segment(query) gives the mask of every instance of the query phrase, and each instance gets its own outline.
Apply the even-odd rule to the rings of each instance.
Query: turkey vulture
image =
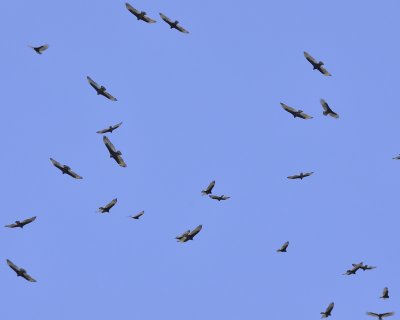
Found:
[[[142,211],[137,214],[129,217],[133,218],[131,219],[136,219],[136,220],[140,218],[144,213],[144,211]]]
[[[107,137],[108,136],[103,136],[103,141],[107,148],[110,154],[110,158],[112,158],[122,167],[127,167],[127,166],[122,157],[122,155],[121,151],[117,151],[113,144],[111,142]]]
[[[186,242],[190,240],[193,240],[194,236],[195,236],[201,231],[202,227],[202,225],[198,225],[193,231],[188,230],[186,231],[181,235],[176,237],[176,238],[178,241],[179,242]]]
[[[313,70],[315,70],[315,69],[319,71],[324,75],[327,76],[331,76],[331,74],[323,67],[324,63],[321,61],[317,62],[313,57],[306,52],[304,52],[304,55],[307,60],[313,65]]]
[[[323,316],[320,318],[326,318],[330,316],[331,316],[331,312],[334,307],[334,302],[331,302],[326,309],[325,312],[321,312],[319,313]]]
[[[363,271],[375,269],[376,267],[375,266],[363,265],[359,267],[363,270]]]
[[[169,25],[171,29],[176,29],[181,32],[184,33],[189,33],[188,31],[179,25],[179,21],[173,21],[166,16],[162,13],[159,13],[160,17]]]
[[[380,314],[372,312],[367,312],[367,316],[368,315],[375,317],[377,317],[380,319],[378,320],[382,320],[382,318],[388,317],[393,315],[396,313],[392,312],[382,313]]]
[[[298,117],[304,119],[312,119],[313,117],[305,113],[301,110],[297,110],[283,103],[280,103],[283,109],[292,114],[294,118]]]
[[[384,299],[388,299],[389,297],[389,292],[388,287],[386,287],[383,289],[382,296],[380,298]]]
[[[11,269],[13,269],[16,273],[18,277],[20,276],[27,280],[31,282],[36,282],[36,280],[31,277],[26,271],[25,269],[17,267],[14,263],[7,259],[7,263]]]
[[[98,85],[95,81],[88,76],[87,75],[87,79],[90,85],[96,90],[97,94],[98,95],[102,95],[108,99],[113,101],[117,101],[117,99],[110,94],[111,93],[106,92],[106,88],[103,86]]]
[[[141,20],[146,22],[149,23],[155,23],[156,21],[152,19],[147,16],[146,17],[146,12],[142,11],[141,12],[136,9],[129,4],[130,3],[125,3],[127,10],[131,12],[132,14],[136,16],[137,20]]]
[[[7,225],[4,227],[13,228],[18,228],[16,227],[22,228],[26,225],[36,220],[36,216],[33,217],[29,218],[22,221],[15,221],[15,223]]]
[[[289,241],[285,242],[281,247],[281,248],[276,251],[278,252],[287,252],[287,248],[289,244]]]
[[[67,174],[76,179],[82,179],[82,177],[78,175],[78,174],[73,171],[72,171],[70,167],[66,165],[63,165],[55,160],[51,158],[50,159],[50,160],[54,166],[60,170],[61,170],[62,174]]]
[[[99,212],[104,213],[109,213],[110,209],[117,203],[117,198],[115,198],[106,205],[104,207],[100,207],[99,210]]]
[[[322,114],[326,116],[329,115],[334,118],[339,118],[339,115],[332,110],[329,106],[327,102],[323,99],[320,99],[320,102],[324,110]]]
[[[356,274],[356,272],[360,269],[363,264],[363,262],[358,263],[360,264],[352,264],[353,268],[346,271],[343,275],[349,275]]]
[[[210,194],[209,196],[210,198],[218,201],[225,200],[229,199],[231,197],[223,195],[219,196],[214,195]]]
[[[119,123],[108,127],[108,128],[101,130],[100,130],[95,133],[101,134],[108,133],[108,132],[111,133],[116,129],[120,127],[122,124],[122,122]]]
[[[302,179],[309,176],[313,174],[315,172],[311,172],[305,173],[302,172],[299,174],[286,177],[289,179],[299,179],[303,180]]]
[[[32,48],[37,54],[41,54],[50,47],[48,46],[50,45],[46,44],[44,45],[36,47],[30,46],[28,47]]]
[[[215,185],[215,181],[214,181],[210,182],[210,183],[206,189],[201,191],[202,195],[210,195],[212,193],[212,189],[213,189]]]

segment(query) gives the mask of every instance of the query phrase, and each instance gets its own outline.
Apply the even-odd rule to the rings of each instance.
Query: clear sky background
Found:
[[[2,121],[1,193],[3,225],[36,215],[37,221],[23,229],[0,229],[0,289],[3,319],[123,319],[317,319],[330,302],[336,302],[331,319],[367,319],[365,312],[399,311],[400,282],[398,268],[400,162],[391,159],[400,152],[399,129],[399,1],[313,1],[179,1],[130,1],[135,8],[145,11],[158,22],[150,25],[138,20],[126,10],[124,1],[9,1],[0,1]],[[121,150],[128,167],[122,169],[111,159],[97,131],[122,121],[123,125],[107,137]],[[227,202],[216,202],[199,194],[212,180],[216,180],[215,193],[232,196]],[[333,77],[324,77],[304,59],[303,50],[323,61]],[[33,284],[17,277],[4,260],[8,258],[25,269],[39,282]],[[177,243],[173,237],[202,223],[204,228],[191,243]],[[76,180],[64,175],[49,162],[50,157],[70,166],[85,179]],[[86,81],[88,74],[119,100],[114,103],[97,94]],[[280,107],[280,101],[315,116],[310,120],[295,119]],[[354,263],[362,261],[378,268],[352,276],[341,275]],[[185,35],[171,29],[157,16],[161,11],[191,32]],[[319,99],[324,98],[341,118],[323,117]],[[118,202],[109,214],[102,215],[95,210],[117,196]],[[315,175],[303,180],[287,180],[286,176],[313,170]],[[27,46],[47,44],[51,47],[40,56]],[[384,302],[379,297],[384,286],[389,286],[391,298]],[[275,253],[284,241],[291,241],[287,254]],[[138,222],[127,217],[144,209],[146,213]]]

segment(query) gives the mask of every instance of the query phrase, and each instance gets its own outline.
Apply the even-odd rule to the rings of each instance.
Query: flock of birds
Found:
[[[109,156],[115,160],[119,166],[123,167],[127,166],[122,157],[121,151],[117,150],[108,137],[104,135],[103,141],[109,153]],[[305,51],[304,56],[310,63],[313,67],[313,70],[317,70],[325,76],[332,76],[325,67],[323,61],[318,61]],[[87,80],[91,86],[95,89],[97,95],[101,95],[112,101],[117,101],[117,99],[109,93],[105,87],[97,83],[87,75]],[[51,163],[64,174],[66,174],[76,179],[84,179],[80,175],[75,172],[68,166],[50,158]],[[194,230],[187,230],[174,238],[179,242],[186,242],[193,239],[202,229],[202,225],[198,225]],[[157,22],[146,15],[146,12],[137,10],[127,2],[126,7],[129,12],[133,14],[136,18],[150,24]],[[215,181],[211,181],[207,187],[200,194],[209,196],[212,200],[221,201],[227,200],[231,197],[224,195],[216,195],[212,193],[213,189],[215,185]],[[29,275],[26,270],[15,265],[10,259],[5,260],[9,266],[17,275],[31,282],[37,281]],[[289,113],[295,118],[308,119],[314,118],[307,114],[302,110],[298,110],[283,103],[280,103],[282,108]],[[377,267],[361,263],[352,264],[352,268],[347,270],[343,275],[355,275],[360,268],[363,271],[375,269]],[[160,17],[170,26],[170,29],[175,29],[183,33],[190,33],[180,25],[178,21],[173,21],[162,13],[159,13]],[[338,119],[339,115],[333,111],[325,100],[321,98],[320,102],[323,109],[323,115],[332,117]],[[13,228],[23,228],[36,220],[36,216],[7,225],[4,227]],[[97,210],[101,213],[109,213],[112,208],[117,204],[117,197]],[[122,125],[121,122],[98,131],[96,133],[100,134],[111,133]],[[367,315],[376,317],[380,320],[386,317],[394,315],[394,312],[379,313],[367,312]],[[326,318],[330,316],[334,307],[334,302],[331,302],[324,312],[320,312],[322,318]],[[301,173],[286,177],[289,179],[301,179],[311,176],[313,172]],[[30,46],[37,54],[41,54],[49,48],[47,44],[35,47]],[[280,248],[275,251],[280,253],[286,253],[290,241],[286,241]],[[388,287],[385,287],[380,298],[385,299],[389,299],[389,292]],[[144,210],[130,217],[137,220],[144,214]],[[400,160],[400,154],[392,159]]]

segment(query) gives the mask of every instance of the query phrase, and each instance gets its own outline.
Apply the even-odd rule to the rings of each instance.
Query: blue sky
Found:
[[[365,311],[397,311],[400,281],[398,275],[398,195],[400,163],[391,159],[400,152],[398,136],[399,107],[397,103],[400,46],[397,40],[399,2],[392,0],[382,2],[260,1],[130,1],[132,5],[158,21],[151,25],[139,21],[126,10],[124,1],[71,1],[67,3],[43,0],[35,1],[2,1],[0,7],[3,50],[0,76],[3,91],[2,224],[37,215],[37,220],[22,230],[4,228],[0,232],[0,285],[4,319],[55,319],[88,318],[193,319],[296,318],[317,319],[331,301],[335,302],[332,318],[366,319]],[[128,167],[122,169],[110,158],[97,130],[122,121],[123,125],[108,137],[122,153]],[[33,284],[17,278],[4,262],[7,258],[27,270],[38,282]],[[215,193],[230,195],[231,199],[219,203],[199,194],[211,180],[216,180]],[[323,61],[333,77],[324,77],[303,58],[303,50]],[[202,223],[203,230],[191,243],[176,243],[173,237]],[[85,179],[75,180],[62,174],[50,164],[49,157],[70,166]],[[97,95],[85,79],[89,75],[118,99],[115,103]],[[342,272],[359,260],[378,268],[345,278]],[[294,119],[279,106],[280,101],[315,116],[310,120]],[[190,33],[185,35],[170,29],[158,16],[159,11],[180,22]],[[324,98],[341,118],[323,117],[319,99]],[[109,214],[101,215],[95,210],[117,196],[118,202]],[[315,171],[314,175],[301,181],[285,178],[301,171]],[[39,56],[27,46],[46,44],[51,47]],[[384,286],[389,286],[391,299],[383,302],[379,297]],[[287,240],[291,242],[286,255],[274,252]],[[138,222],[127,217],[142,210],[146,213]]]

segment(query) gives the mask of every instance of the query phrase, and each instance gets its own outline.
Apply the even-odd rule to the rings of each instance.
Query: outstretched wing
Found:
[[[189,31],[188,31],[181,26],[179,24],[178,26],[177,24],[176,29],[183,33],[189,33]]]
[[[144,211],[142,211],[137,214],[131,217],[134,219],[139,219],[144,213]]]
[[[148,23],[156,23],[156,20],[154,20],[149,17],[145,15],[142,19],[143,20]]]
[[[36,220],[36,216],[29,218],[22,221],[21,223],[23,226],[32,222]]]
[[[315,172],[306,172],[308,173],[304,173],[304,177],[312,176],[311,175]]]
[[[21,275],[21,276],[27,280],[31,282],[38,282],[28,274],[26,272]]]
[[[383,297],[389,296],[388,295],[388,287],[386,287],[383,289],[382,296]]]
[[[379,319],[379,314],[372,312],[367,312],[366,314],[374,317],[378,317]]]
[[[291,175],[293,176],[289,176],[286,178],[291,179],[297,179],[301,177],[298,175]]]
[[[226,200],[230,199],[230,196],[222,196],[221,198],[222,200]]]
[[[18,225],[14,223],[14,224],[5,225],[5,227],[11,228],[15,228],[19,226]]]
[[[76,179],[83,179],[82,177],[70,169],[66,172],[66,173],[72,177]]]
[[[334,308],[334,304],[332,301],[328,306],[326,310],[326,313],[330,313],[333,309]]]
[[[112,128],[114,130],[118,128],[122,125],[123,122],[120,122],[120,123],[113,125]]]
[[[8,259],[6,261],[10,268],[13,269],[17,274],[19,271],[19,269],[13,262]]]
[[[50,160],[54,166],[61,170],[63,169],[63,165],[57,161],[51,158],[50,159]]]
[[[215,180],[214,180],[211,182],[210,183],[205,190],[202,191],[203,194],[207,194],[211,193],[213,188],[214,188],[215,184]]]
[[[198,225],[200,226],[197,226],[194,230],[189,233],[189,236],[193,237],[198,234],[201,230],[202,229],[202,225]]]
[[[107,148],[111,155],[112,154],[117,152],[114,146],[108,138],[107,136],[103,136],[103,141]]]
[[[180,235],[175,238],[179,240],[187,236],[188,234],[189,236],[190,230],[188,230],[186,231]]]
[[[306,119],[312,119],[313,117],[303,112],[301,112],[300,115],[301,118]]]
[[[312,64],[318,64],[318,63],[311,55],[304,51],[304,55],[307,60]]]
[[[286,250],[289,244],[289,241],[287,241],[282,245],[281,250]]]
[[[209,197],[212,199],[218,200],[221,198],[218,196],[210,194]]]
[[[285,110],[290,113],[292,113],[292,114],[297,112],[297,110],[283,103],[280,103],[280,104],[284,110]]]
[[[115,101],[117,101],[117,99],[109,93],[105,91],[101,93],[101,94],[110,100]]]
[[[96,133],[101,134],[107,133],[110,132],[110,129],[108,128],[104,129],[103,129],[96,132]]]
[[[110,210],[117,202],[117,198],[114,199],[107,204],[104,208],[105,209]]]
[[[127,166],[123,159],[121,155],[118,155],[114,158],[117,163],[122,167],[127,167]]]
[[[174,22],[162,13],[159,13],[160,17],[167,23],[170,25],[174,24],[172,23]]]
[[[319,71],[326,76],[331,76],[331,74],[326,70],[327,69],[322,66],[320,66]]]
[[[129,4],[130,3],[125,3],[127,10],[131,12],[132,14],[136,16],[140,15],[140,12]]]
[[[381,316],[382,318],[391,316],[395,314],[395,312],[389,312],[381,314]]]
[[[87,75],[87,79],[89,83],[95,90],[99,90],[100,89],[100,85],[98,84],[92,79],[88,76]]]

